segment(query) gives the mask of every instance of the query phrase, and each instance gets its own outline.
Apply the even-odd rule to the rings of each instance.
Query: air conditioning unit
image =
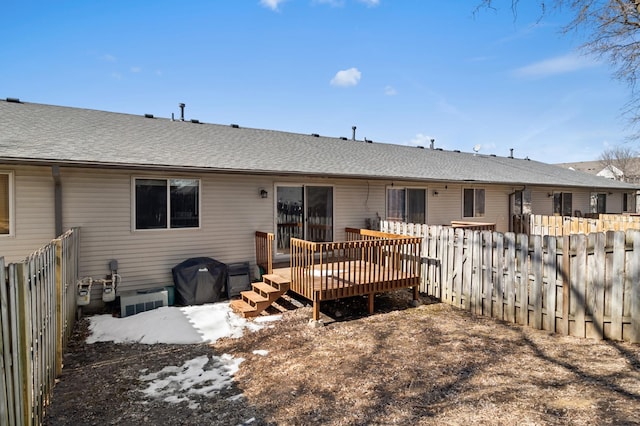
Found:
[[[240,262],[236,263],[227,264],[228,275],[227,286],[228,297],[239,296],[241,291],[250,290],[251,288],[251,282],[249,262]]]
[[[133,292],[120,293],[121,317],[125,317],[151,310],[164,306],[168,306],[168,291],[156,289],[157,290],[152,290]]]

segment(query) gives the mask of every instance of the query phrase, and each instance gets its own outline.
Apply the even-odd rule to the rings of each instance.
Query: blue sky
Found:
[[[560,35],[560,30],[570,17],[556,12],[539,21],[540,11],[533,1],[522,2],[515,19],[508,0],[497,1],[498,9],[473,12],[480,0],[241,0],[146,1],[126,0],[7,0],[2,6],[0,33],[0,98],[17,97],[24,101],[165,117],[179,116],[179,102],[186,103],[185,116],[205,122],[349,138],[357,125],[357,138],[389,143],[428,146],[432,137],[437,147],[471,152],[479,144],[481,153],[506,156],[513,147],[514,155],[552,163],[594,160],[607,148],[624,142],[630,131],[622,114],[630,89],[612,78],[609,65],[580,54],[581,34]]]

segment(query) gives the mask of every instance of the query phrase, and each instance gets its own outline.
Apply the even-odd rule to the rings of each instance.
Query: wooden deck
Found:
[[[322,243],[291,238],[291,257],[289,268],[275,268],[272,272],[290,282],[289,290],[313,302],[315,320],[319,319],[320,309],[320,302],[355,296],[365,295],[369,296],[369,313],[373,312],[374,294],[412,287],[414,291],[414,299],[418,299],[418,291],[420,280],[420,250],[421,238],[404,236],[373,231],[346,228],[348,241]]]

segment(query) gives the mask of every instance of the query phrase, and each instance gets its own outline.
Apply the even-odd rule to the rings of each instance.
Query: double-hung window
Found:
[[[387,220],[422,224],[426,223],[426,190],[417,188],[397,188],[387,188]]]
[[[463,194],[463,217],[484,217],[485,213],[485,190],[480,188],[465,188]]]
[[[183,179],[134,178],[135,207],[134,220],[135,230],[196,228],[200,227],[200,179]]]
[[[5,235],[11,235],[13,227],[12,214],[12,199],[13,195],[12,191],[13,187],[13,174],[9,172],[0,172],[0,236]]]

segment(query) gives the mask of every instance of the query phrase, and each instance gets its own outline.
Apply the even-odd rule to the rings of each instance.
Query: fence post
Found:
[[[569,235],[564,235],[562,238],[562,287],[563,302],[562,311],[562,333],[569,336],[570,326],[569,322],[570,300],[571,289],[570,246],[571,239]]]
[[[55,287],[56,291],[55,300],[55,317],[56,325],[55,330],[56,336],[55,340],[56,344],[55,361],[55,377],[61,376],[63,363],[63,348],[64,320],[65,310],[63,305],[64,301],[63,295],[64,291],[63,274],[62,276],[63,264],[62,242],[60,238],[53,241],[55,248]]]
[[[21,416],[25,425],[32,425],[32,397],[33,399],[32,387],[33,367],[31,363],[32,334],[31,331],[32,323],[30,314],[31,310],[30,284],[29,269],[23,262],[16,265],[16,273],[17,281],[16,286],[17,306],[18,310],[17,315],[17,319],[18,347],[15,349],[18,351],[19,393],[21,401],[21,415],[16,419],[19,420]]]
[[[630,281],[631,285],[630,292],[631,296],[630,311],[631,322],[630,343],[640,343],[640,258],[640,232],[633,232],[633,247],[632,258],[629,272],[631,279]]]

